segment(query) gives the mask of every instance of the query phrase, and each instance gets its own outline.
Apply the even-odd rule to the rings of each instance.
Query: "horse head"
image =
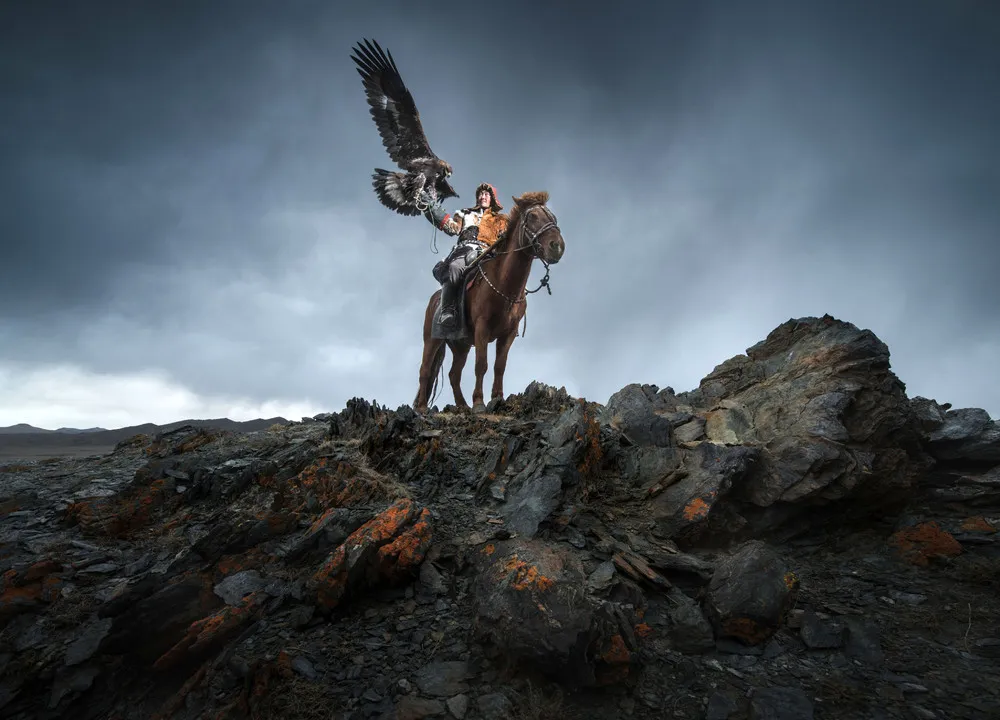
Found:
[[[548,193],[543,191],[535,191],[512,197],[514,202],[509,225],[514,235],[511,239],[515,246],[512,251],[529,251],[546,265],[558,263],[565,251],[565,243],[558,225],[557,219],[553,212],[547,207]]]

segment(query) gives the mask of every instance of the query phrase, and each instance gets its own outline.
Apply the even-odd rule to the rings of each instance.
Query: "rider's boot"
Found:
[[[457,291],[460,285],[455,283],[447,282],[442,285],[440,322],[444,326],[453,326],[456,322],[456,309]]]

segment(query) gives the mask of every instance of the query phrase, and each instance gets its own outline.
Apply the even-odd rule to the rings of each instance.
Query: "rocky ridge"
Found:
[[[343,411],[259,432],[239,433],[187,426],[124,440],[107,456],[0,465],[0,717],[23,718],[660,718],[991,718],[1000,706],[1000,543],[1000,428],[985,412],[911,398],[890,369],[888,349],[874,334],[828,316],[790,320],[744,354],[722,363],[690,393],[630,384],[599,405],[537,382],[478,416],[448,408],[422,416],[353,399]]]

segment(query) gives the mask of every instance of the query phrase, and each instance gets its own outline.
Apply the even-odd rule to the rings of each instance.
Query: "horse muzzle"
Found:
[[[546,261],[550,263],[558,263],[565,251],[565,241],[560,237],[550,242],[547,246],[545,255],[547,255]]]

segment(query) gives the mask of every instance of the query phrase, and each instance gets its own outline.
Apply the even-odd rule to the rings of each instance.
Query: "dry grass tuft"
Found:
[[[855,683],[842,678],[828,678],[822,680],[818,688],[817,697],[826,707],[836,708],[840,710],[848,710],[858,713],[859,717],[877,699],[873,692]]]
[[[329,697],[324,686],[320,683],[295,676],[279,683],[254,702],[250,714],[250,720],[327,720],[332,717]]]
[[[49,608],[47,616],[54,627],[72,628],[81,627],[97,608],[98,602],[92,591],[79,589],[67,596],[59,596]]]
[[[0,465],[0,473],[19,473],[30,472],[34,469],[32,466],[23,464],[10,464],[6,465]]]
[[[513,703],[513,720],[570,720],[574,717],[565,706],[565,698],[562,689],[557,685],[551,684],[541,688],[529,681],[525,690],[521,692],[511,691],[510,695]]]
[[[953,560],[946,571],[947,575],[956,581],[962,584],[991,589],[1000,593],[1000,558],[966,554]]]

